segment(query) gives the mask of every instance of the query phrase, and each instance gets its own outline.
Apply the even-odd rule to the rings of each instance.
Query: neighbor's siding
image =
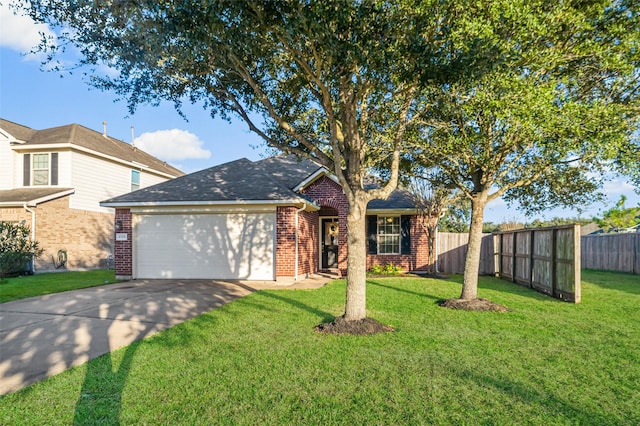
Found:
[[[132,167],[109,161],[82,153],[72,152],[72,168],[70,186],[76,190],[71,199],[70,208],[112,213],[114,209],[99,206],[100,201],[131,192],[131,173]],[[144,188],[167,180],[168,179],[141,170],[140,188]]]
[[[9,143],[8,139],[0,134],[0,190],[12,189],[14,186],[14,154]]]

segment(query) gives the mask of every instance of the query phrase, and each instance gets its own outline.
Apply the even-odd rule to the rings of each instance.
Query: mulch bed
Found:
[[[363,335],[373,334],[385,332],[395,332],[394,328],[390,326],[382,324],[374,319],[370,318],[365,318],[361,320],[351,321],[346,321],[342,315],[330,323],[321,324],[315,327],[316,332],[327,334],[340,334]]]
[[[455,309],[471,311],[485,311],[504,312],[508,312],[508,308],[506,306],[495,303],[487,299],[479,298],[469,300],[459,299],[449,299],[439,302],[440,306],[451,309]]]

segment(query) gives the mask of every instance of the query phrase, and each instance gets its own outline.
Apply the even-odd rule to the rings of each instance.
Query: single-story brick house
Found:
[[[340,185],[329,170],[309,160],[298,161],[295,157],[277,156],[254,162],[246,159],[236,160],[103,201],[102,206],[115,208],[115,260],[116,276],[127,279],[183,278],[270,280],[296,280],[321,270],[334,270],[346,274],[347,262],[346,220],[348,203]],[[397,189],[388,200],[370,201],[367,212],[368,265],[393,263],[409,271],[425,269],[427,260],[426,237],[419,224],[410,193]]]

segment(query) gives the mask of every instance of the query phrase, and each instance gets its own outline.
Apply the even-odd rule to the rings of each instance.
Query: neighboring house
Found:
[[[0,221],[24,222],[31,228],[32,234],[44,250],[44,254],[34,262],[36,271],[45,271],[65,267],[71,269],[89,269],[107,266],[113,251],[113,210],[99,205],[101,200],[165,181],[183,175],[181,171],[128,144],[82,126],[75,124],[41,130],[36,130],[0,118]]]
[[[116,233],[115,252],[116,275],[123,278],[183,278],[274,280],[295,280],[324,269],[347,273],[347,218],[348,203],[340,185],[328,170],[309,160],[298,161],[293,157],[272,157],[257,162],[241,159],[207,169],[128,194],[106,200],[100,205],[115,208]],[[417,221],[416,210],[409,193],[397,189],[387,201],[370,201],[367,212],[367,265],[392,263],[410,271],[425,270],[427,258],[426,238]]]

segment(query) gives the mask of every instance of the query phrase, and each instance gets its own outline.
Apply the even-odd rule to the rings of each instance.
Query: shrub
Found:
[[[9,276],[17,275],[21,273],[25,270],[25,266],[33,257],[37,257],[41,255],[43,250],[38,247],[38,242],[30,240],[30,229],[21,223],[9,222],[0,221],[0,279]]]
[[[369,270],[370,273],[376,275],[397,275],[402,272],[402,268],[393,264],[394,263],[390,262],[383,266],[379,264],[373,265]]]

